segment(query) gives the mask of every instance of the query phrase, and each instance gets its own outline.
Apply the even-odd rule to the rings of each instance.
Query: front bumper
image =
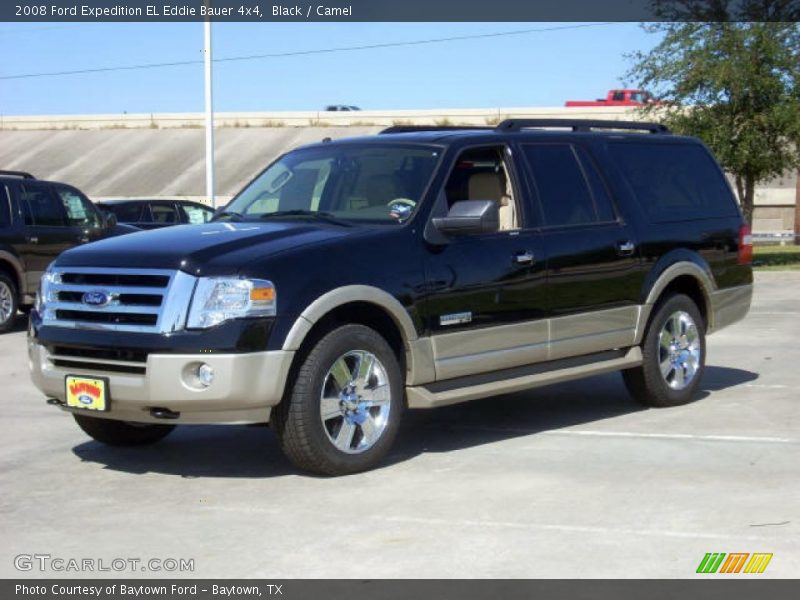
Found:
[[[65,379],[67,375],[106,377],[109,382],[110,411],[90,413],[84,410],[63,408],[68,411],[104,418],[147,423],[200,424],[227,423],[257,423],[269,421],[270,409],[281,401],[294,354],[292,351],[269,351],[229,354],[216,353],[202,354],[150,354],[143,365],[144,373],[124,373],[105,370],[102,362],[77,366],[56,365],[57,359],[32,336],[28,341],[29,364],[33,382],[48,398],[66,402]],[[203,388],[193,380],[192,373],[201,362],[214,367],[215,378],[211,386]],[[175,419],[166,420],[150,415],[153,408],[181,414]]]

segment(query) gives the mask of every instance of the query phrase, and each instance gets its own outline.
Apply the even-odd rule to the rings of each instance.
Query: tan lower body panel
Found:
[[[561,317],[437,335],[430,337],[437,381],[488,372],[572,356],[578,356],[615,348],[633,346],[641,307],[637,305]]]
[[[640,347],[634,347],[627,350],[624,355],[610,359],[572,367],[556,368],[550,371],[490,382],[445,391],[433,392],[423,386],[406,387],[406,391],[409,408],[431,408],[449,405],[471,400],[509,393],[560,382],[639,366],[643,361]]]
[[[712,331],[715,332],[744,318],[748,312],[751,304],[753,289],[753,285],[743,285],[714,291],[711,295],[711,312],[713,315]]]
[[[138,363],[138,367],[144,367],[146,373],[123,373],[104,369],[103,361],[91,359],[94,363],[77,366],[59,366],[53,362],[59,358],[50,355],[46,348],[29,339],[28,347],[32,379],[35,385],[49,398],[64,402],[66,394],[65,379],[67,375],[108,378],[110,410],[105,412],[94,412],[78,409],[67,410],[97,417],[139,422],[183,424],[188,423],[248,423],[268,421],[271,408],[281,401],[294,352],[278,351],[235,354],[150,354],[146,363]],[[203,387],[193,380],[192,373],[201,362],[211,365],[215,372],[215,379],[209,387]],[[150,415],[150,408],[165,408],[180,414],[179,418],[170,420],[156,419]],[[111,367],[136,365],[119,361],[105,361]]]

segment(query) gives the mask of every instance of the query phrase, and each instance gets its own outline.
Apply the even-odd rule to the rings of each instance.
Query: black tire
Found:
[[[19,306],[19,292],[15,281],[4,272],[0,271],[0,302],[4,303],[0,308],[0,333],[5,333],[11,330],[14,326]]]
[[[668,407],[686,404],[693,399],[704,372],[706,350],[705,337],[705,322],[695,302],[688,296],[681,294],[671,294],[660,301],[655,307],[646,331],[642,345],[643,364],[639,367],[622,371],[625,384],[632,397],[645,406],[656,407]],[[660,341],[660,335],[671,315],[680,312],[688,314],[695,325],[700,349],[699,363],[696,371],[688,384],[680,389],[673,389],[663,375],[660,368],[662,353]]]
[[[110,446],[139,446],[152,444],[161,440],[174,430],[174,425],[128,423],[126,422],[77,414],[73,413],[73,417],[81,429],[94,440]]]
[[[302,360],[291,389],[287,389],[284,399],[273,411],[272,423],[283,451],[293,464],[299,468],[316,474],[332,476],[349,474],[371,469],[378,465],[388,452],[396,436],[405,405],[402,373],[395,353],[383,337],[375,331],[363,325],[350,324],[339,327],[322,337]],[[327,428],[343,427],[345,417],[334,417],[324,425],[321,415],[322,394],[328,372],[338,360],[349,353],[361,351],[371,353],[377,359],[385,374],[389,390],[388,415],[384,429],[372,446],[359,453],[348,453],[336,447],[332,439],[333,431]],[[360,425],[354,425],[355,433],[353,439],[356,447],[366,434]]]

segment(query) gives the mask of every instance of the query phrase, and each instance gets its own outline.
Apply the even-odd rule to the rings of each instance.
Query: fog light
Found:
[[[203,386],[208,387],[213,383],[215,376],[214,368],[207,364],[201,364],[198,368],[196,374],[198,380]]]

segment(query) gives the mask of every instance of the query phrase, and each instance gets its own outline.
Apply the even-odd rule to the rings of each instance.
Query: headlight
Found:
[[[37,313],[44,317],[44,312],[48,304],[54,302],[58,301],[57,295],[58,291],[53,287],[62,283],[61,277],[61,273],[51,270],[51,266],[48,266],[40,281],[40,284],[35,299],[34,307]]]
[[[272,282],[264,280],[253,280],[226,278],[200,278],[195,289],[188,317],[187,329],[202,329],[211,327],[231,319],[260,316],[274,316],[276,312],[276,291]]]

